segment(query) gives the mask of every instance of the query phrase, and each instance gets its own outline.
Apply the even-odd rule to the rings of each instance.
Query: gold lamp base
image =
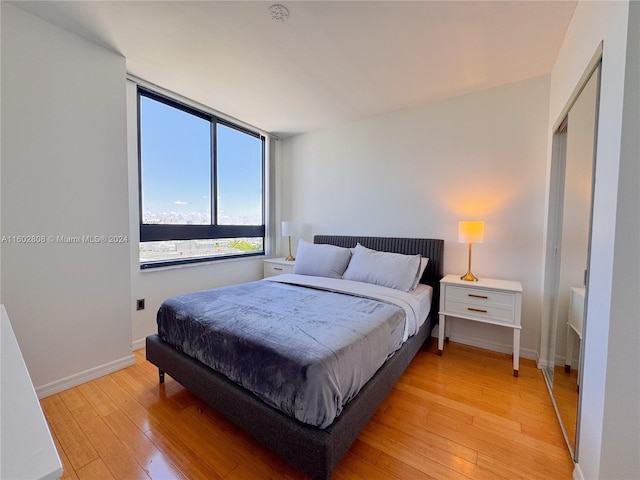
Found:
[[[293,257],[291,250],[291,238],[289,235],[288,239],[289,247],[289,255],[284,259],[287,261],[295,261],[295,257]]]
[[[468,270],[466,274],[460,277],[462,279],[460,280],[477,282],[478,278],[474,275],[471,272],[471,263],[472,249],[472,245],[470,242],[468,245]]]
[[[461,280],[467,281],[471,281],[475,282],[478,281],[478,278],[469,271],[465,274],[466,275],[460,276]]]

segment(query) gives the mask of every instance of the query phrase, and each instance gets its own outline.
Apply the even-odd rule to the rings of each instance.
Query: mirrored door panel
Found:
[[[577,424],[580,368],[585,298],[587,294],[588,259],[591,224],[593,177],[596,142],[599,71],[598,66],[584,85],[555,136],[554,143],[560,146],[554,154],[558,166],[555,181],[559,191],[553,220],[556,226],[552,249],[555,253],[552,279],[553,285],[544,289],[553,296],[549,303],[552,307],[549,340],[550,345],[547,363],[549,370],[546,375],[570,449],[574,454]]]

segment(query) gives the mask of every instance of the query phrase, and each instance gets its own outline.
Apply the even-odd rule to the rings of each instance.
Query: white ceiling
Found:
[[[322,128],[328,125],[399,110],[458,95],[549,74],[577,2],[573,1],[294,1],[277,0],[288,8],[290,15],[286,22],[273,21],[268,9],[273,2],[255,1],[140,1],[43,1],[15,2],[16,6],[125,56],[128,72],[282,137]]]

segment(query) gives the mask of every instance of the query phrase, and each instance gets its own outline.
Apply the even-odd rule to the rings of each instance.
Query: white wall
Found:
[[[617,199],[615,243],[606,380],[606,389],[604,403],[603,441],[600,469],[600,478],[640,478],[640,385],[640,256],[638,248],[640,244],[640,25],[640,2],[630,2],[629,21],[629,31],[627,49],[620,165]]]
[[[133,257],[133,253],[139,254],[136,247],[132,254],[132,298],[133,312],[132,335],[134,348],[140,348],[144,346],[144,339],[148,336],[157,332],[156,314],[161,303],[166,299],[173,296],[186,293],[256,280],[262,278],[263,272],[263,257],[255,257],[251,259],[222,261],[207,264],[186,266],[161,270],[156,269],[140,271],[138,257]],[[135,300],[145,298],[145,310],[135,311]]]
[[[310,241],[313,234],[352,234],[443,238],[445,242],[445,273],[463,273],[467,270],[467,246],[456,243],[458,220],[480,219],[485,221],[485,243],[474,247],[472,271],[479,276],[521,280],[524,289],[523,307],[522,355],[534,358],[538,349],[541,300],[542,227],[544,216],[549,81],[545,77],[459,97],[422,107],[363,120],[287,139],[282,142],[283,168],[283,215],[306,225],[304,237]],[[511,351],[512,332],[508,329],[459,320],[452,322],[451,339],[503,351]]]
[[[3,235],[90,236],[129,235],[128,209],[125,88],[125,59],[98,47],[2,2],[2,72],[1,87],[2,115],[1,214]],[[66,244],[47,237],[46,243],[32,244],[2,243],[2,297],[34,383],[40,394],[47,394],[132,362],[129,257],[129,245],[125,243]]]
[[[0,150],[0,238],[2,234],[2,218],[1,214],[2,210],[2,204],[1,200],[2,196],[2,187],[1,189],[2,181],[2,156]],[[1,279],[2,277],[1,273],[2,267],[2,249],[0,243],[0,304],[2,304],[2,283]],[[0,147],[2,144],[2,113],[1,115],[2,107],[2,99],[0,94]],[[2,8],[0,8],[0,26],[2,21]],[[0,74],[0,93],[2,90],[2,80]],[[1,54],[1,45],[0,47],[0,56]],[[1,384],[1,378],[0,380],[0,386]]]
[[[143,347],[145,337],[157,331],[156,313],[161,302],[173,295],[263,278],[262,256],[140,272],[138,247],[139,235],[135,92],[126,81],[125,59],[26,13],[6,3],[2,3],[2,137],[11,139],[2,144],[1,233],[5,235],[128,235],[129,243],[100,245],[48,243],[36,246],[3,244],[0,253],[10,260],[1,263],[2,297],[5,302],[39,395],[50,394],[132,363],[131,348]],[[136,312],[136,299],[145,299],[146,309]]]
[[[553,125],[561,114],[598,46],[603,42],[603,55],[596,163],[592,240],[591,247],[589,290],[585,328],[583,375],[580,398],[581,409],[578,442],[578,463],[574,476],[590,479],[638,478],[640,472],[638,467],[640,396],[638,392],[638,311],[637,244],[628,244],[638,236],[637,173],[637,145],[621,153],[621,138],[630,142],[638,140],[637,110],[634,125],[622,131],[623,106],[626,101],[629,109],[637,108],[637,78],[625,88],[625,56],[627,39],[629,2],[579,2],[551,76],[549,126]],[[629,295],[623,297],[614,289],[624,284]],[[634,264],[635,275],[631,277],[625,263]],[[637,40],[637,14],[633,26]],[[635,90],[635,105],[631,101],[630,94]],[[626,175],[626,168],[637,177]],[[631,222],[628,226],[622,223],[623,219]]]

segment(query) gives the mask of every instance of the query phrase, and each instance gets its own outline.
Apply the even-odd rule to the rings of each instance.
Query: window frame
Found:
[[[247,128],[211,113],[198,109],[138,84],[136,88],[138,179],[138,203],[140,243],[160,241],[198,240],[205,239],[263,238],[263,247],[261,251],[166,260],[140,262],[140,269],[146,269],[193,263],[208,262],[233,258],[240,258],[266,255],[267,245],[267,190],[266,136],[261,133]],[[142,158],[141,125],[141,97],[146,97],[210,122],[211,135],[210,137],[211,147],[210,155],[211,169],[211,225],[149,224],[143,223]],[[260,140],[261,144],[262,198],[262,225],[218,225],[217,196],[217,128],[218,124],[237,130]]]

